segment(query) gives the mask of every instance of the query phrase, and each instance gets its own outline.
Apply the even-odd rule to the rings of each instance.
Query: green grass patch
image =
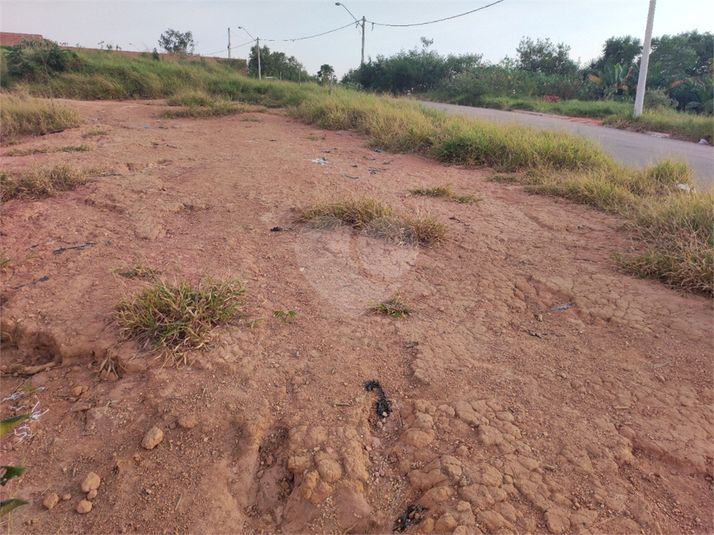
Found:
[[[12,157],[13,156],[25,156],[29,155],[40,154],[64,152],[68,153],[75,152],[86,152],[93,149],[87,145],[80,145],[76,146],[72,145],[66,146],[52,147],[45,145],[39,147],[35,147],[27,149],[13,149],[7,152],[6,151],[6,156]]]
[[[156,350],[167,350],[169,354],[178,358],[177,363],[185,356],[185,351],[202,348],[212,340],[214,327],[222,323],[230,321],[242,315],[242,307],[244,303],[245,291],[239,280],[215,280],[208,276],[203,276],[195,286],[184,280],[170,281],[156,279],[135,295],[126,296],[120,303],[116,318],[124,335],[129,338],[135,338]]]
[[[639,117],[634,117],[633,111],[629,109],[626,113],[620,115],[608,117],[603,120],[603,124],[622,129],[640,132],[650,131],[669,134],[673,138],[687,141],[698,142],[703,138],[710,144],[714,143],[714,121],[711,116],[679,112],[667,109],[663,109],[656,111],[646,111]]]
[[[5,142],[11,141],[20,136],[41,135],[79,126],[82,122],[79,113],[74,109],[45,100],[31,97],[22,93],[16,94],[2,93],[2,104],[0,108],[0,134]]]
[[[0,174],[0,201],[4,202],[11,199],[39,199],[53,196],[60,192],[71,190],[87,182],[89,172],[74,167],[69,164],[60,164],[50,168],[39,168],[29,172],[18,175],[14,175],[4,172]]]

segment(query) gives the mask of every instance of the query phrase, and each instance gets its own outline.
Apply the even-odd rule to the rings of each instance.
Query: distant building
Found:
[[[44,41],[43,36],[36,34],[14,33],[4,32],[0,32],[0,45],[5,46],[15,46],[20,44],[24,40],[40,41],[40,42]]]

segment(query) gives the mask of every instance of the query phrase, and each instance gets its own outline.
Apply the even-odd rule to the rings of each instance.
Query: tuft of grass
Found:
[[[344,224],[354,229],[362,231],[368,235],[385,239],[401,244],[408,244],[412,245],[421,244],[425,245],[439,242],[446,238],[446,227],[436,219],[430,215],[408,216],[400,215],[393,207],[375,198],[356,198],[352,197],[333,201],[323,200],[310,207],[301,211],[297,222],[309,223],[313,226],[328,228]]]
[[[134,278],[153,279],[160,275],[161,271],[144,264],[140,263],[131,268],[124,270],[120,268],[116,268],[111,271],[124,278]]]
[[[317,219],[335,219],[355,229],[362,230],[367,224],[376,219],[394,217],[397,213],[391,206],[375,198],[357,198],[353,197],[334,201],[323,200],[306,209],[300,211],[298,222],[307,222]]]
[[[85,138],[100,136],[108,135],[110,133],[106,130],[100,129],[94,129],[96,130],[91,130],[85,133],[82,137]]]
[[[430,188],[415,187],[410,190],[411,195],[435,197],[441,197],[461,203],[469,203],[482,200],[473,194],[465,195],[457,195],[451,190],[449,185],[443,185]]]
[[[42,135],[70,128],[78,127],[82,122],[79,112],[72,108],[56,104],[50,101],[35,98],[22,94],[3,93],[0,109],[0,134],[5,142],[21,136]]]
[[[292,310],[283,311],[281,310],[274,310],[273,313],[276,318],[280,318],[282,321],[287,323],[293,321],[297,314],[296,311]]]
[[[93,149],[87,145],[80,145],[76,146],[72,145],[55,147],[45,146],[35,147],[27,149],[13,149],[7,152],[6,156],[10,157],[15,156],[24,156],[38,154],[65,152],[69,153],[72,152],[87,152]]]
[[[156,350],[166,350],[173,356],[184,354],[188,350],[201,348],[212,340],[212,329],[218,324],[232,320],[241,315],[245,291],[239,280],[215,280],[208,276],[203,276],[195,286],[183,280],[170,282],[165,280],[156,279],[138,294],[124,297],[115,316],[124,335],[141,341],[147,346],[151,346]]]
[[[400,294],[397,294],[396,296],[386,301],[380,302],[375,302],[373,301],[368,303],[369,312],[376,314],[381,314],[389,316],[403,318],[411,314],[412,310],[404,303]]]
[[[407,225],[412,228],[417,238],[419,244],[427,245],[440,243],[446,239],[447,231],[445,225],[432,216],[425,214],[411,217],[404,218]]]
[[[11,175],[4,172],[0,174],[0,203],[12,199],[39,199],[53,196],[62,191],[69,191],[87,182],[87,176],[85,171],[75,168],[69,164],[59,164],[49,169],[39,168],[33,171],[19,175]]]
[[[14,258],[7,255],[4,251],[0,251],[0,270],[4,271],[14,259]]]

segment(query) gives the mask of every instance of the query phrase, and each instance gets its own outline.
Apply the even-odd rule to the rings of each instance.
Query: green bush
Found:
[[[80,71],[84,63],[76,53],[70,50],[60,49],[56,42],[48,41],[23,40],[21,44],[12,47],[8,50],[6,59],[7,65],[7,72],[10,77],[19,78],[30,81],[41,81],[57,73],[74,72]]]

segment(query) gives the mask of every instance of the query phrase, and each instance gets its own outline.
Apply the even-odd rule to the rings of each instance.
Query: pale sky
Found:
[[[74,1],[52,0],[3,0],[0,4],[0,29],[5,32],[35,33],[57,42],[96,48],[101,41],[126,50],[150,51],[158,46],[158,38],[168,27],[182,32],[191,31],[197,44],[196,53],[227,58],[228,27],[231,31],[232,58],[247,58],[250,38],[240,26],[271,49],[297,58],[311,74],[316,74],[322,64],[331,64],[339,77],[349,69],[360,66],[361,30],[353,26],[319,37],[297,41],[279,41],[306,37],[336,29],[353,21],[347,10],[331,1],[319,0],[282,1],[136,0],[94,0]],[[571,58],[584,64],[600,55],[604,42],[609,37],[631,35],[643,40],[650,0],[507,0],[478,12],[434,24],[404,28],[373,25],[368,22],[391,24],[416,24],[452,16],[479,8],[495,1],[390,1],[348,0],[343,3],[357,19],[366,18],[365,57],[387,56],[421,46],[420,36],[434,40],[432,48],[441,54],[482,54],[484,59],[496,63],[507,56],[514,58],[521,37],[548,38],[555,43],[563,42],[571,47]],[[714,32],[714,3],[710,0],[657,0],[653,36],[670,35],[693,30]]]

